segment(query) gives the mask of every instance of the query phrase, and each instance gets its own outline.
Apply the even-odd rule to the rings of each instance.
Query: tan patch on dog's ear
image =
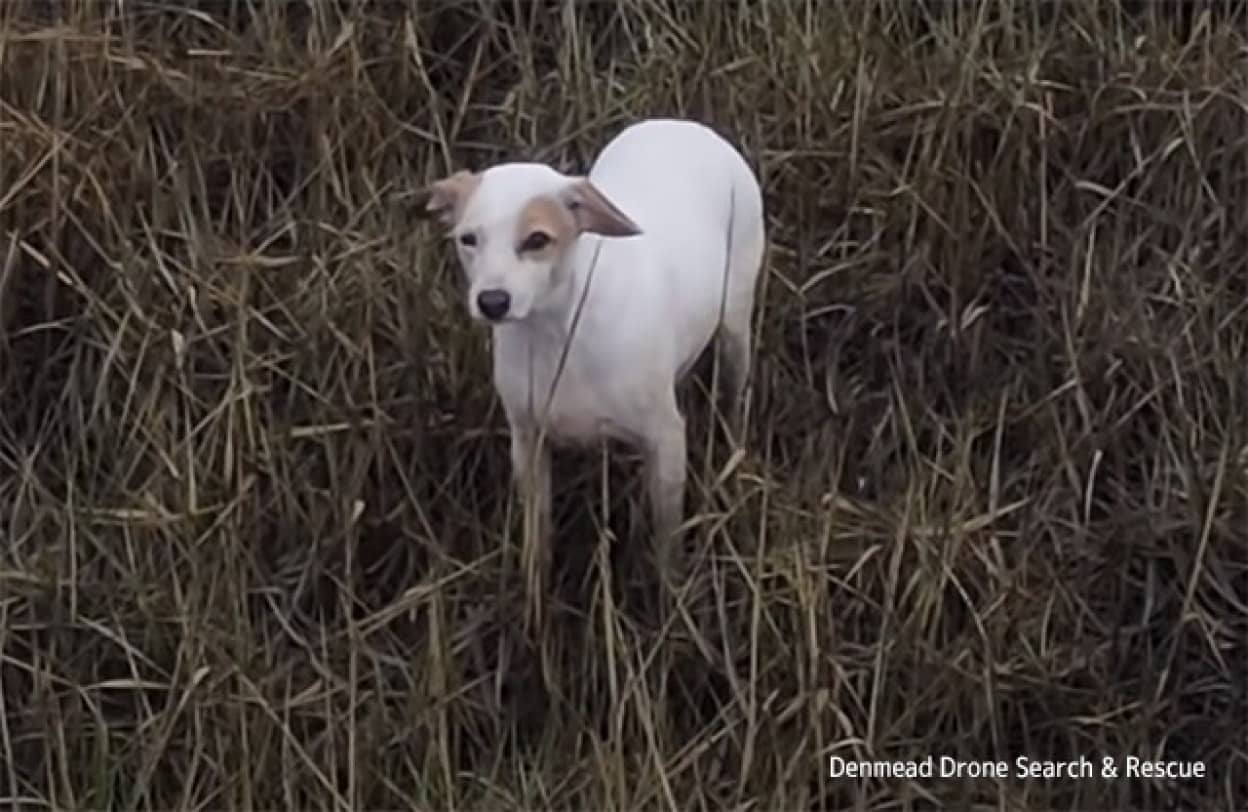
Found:
[[[577,234],[577,224],[572,214],[560,201],[548,196],[538,196],[528,201],[519,213],[514,237],[516,252],[535,257],[545,257],[569,245]]]
[[[449,176],[434,182],[427,189],[428,198],[425,207],[426,211],[438,216],[440,220],[448,226],[452,226],[460,220],[467,202],[480,184],[481,176],[468,170],[460,170]]]
[[[564,193],[564,203],[572,213],[579,231],[613,237],[622,237],[635,236],[642,233],[640,227],[629,217],[612,203],[588,178],[583,177],[576,180]]]

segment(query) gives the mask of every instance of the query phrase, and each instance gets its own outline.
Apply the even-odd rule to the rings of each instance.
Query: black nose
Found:
[[[482,314],[491,321],[497,321],[507,314],[510,304],[510,296],[505,290],[491,289],[480,292],[477,298],[477,304]]]

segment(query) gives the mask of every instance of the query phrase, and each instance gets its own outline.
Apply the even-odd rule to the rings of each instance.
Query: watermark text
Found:
[[[916,760],[854,760],[834,755],[829,757],[829,779],[903,778],[1064,779],[1115,779],[1121,777],[1136,779],[1202,779],[1207,777],[1206,765],[1200,761],[1150,760],[1132,756],[1121,759],[1105,756],[1096,761],[1082,756],[1074,760],[1048,760],[1019,756],[1013,761],[970,761],[945,755],[928,757]]]

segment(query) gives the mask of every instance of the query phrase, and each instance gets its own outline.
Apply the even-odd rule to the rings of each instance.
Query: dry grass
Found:
[[[920,2],[606,3],[206,3],[177,10],[150,3],[7,1],[0,8],[0,798],[7,808],[864,808],[1248,808],[1248,93],[1243,5],[946,3],[933,18]],[[689,602],[710,624],[710,649],[688,649],[643,627],[610,571],[609,540],[630,543],[639,506],[633,468],[591,453],[564,458],[554,611],[540,638],[546,673],[526,653],[504,424],[489,384],[485,336],[466,321],[459,279],[437,231],[403,197],[451,168],[525,156],[579,168],[627,120],[675,112],[708,120],[741,144],[764,178],[774,239],[761,315],[749,454],[726,462],[697,386],[688,389],[697,564]],[[868,759],[1140,756],[1205,760],[1210,777],[1196,781],[827,780],[829,754]]]

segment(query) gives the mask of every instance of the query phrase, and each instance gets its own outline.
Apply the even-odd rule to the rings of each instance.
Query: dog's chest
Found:
[[[560,369],[559,358],[503,344],[496,345],[494,353],[494,382],[510,420],[544,428],[549,438],[556,442],[571,444],[591,443],[605,437],[627,440],[636,438],[638,418],[637,405],[627,382],[598,368],[593,357],[571,352]]]

